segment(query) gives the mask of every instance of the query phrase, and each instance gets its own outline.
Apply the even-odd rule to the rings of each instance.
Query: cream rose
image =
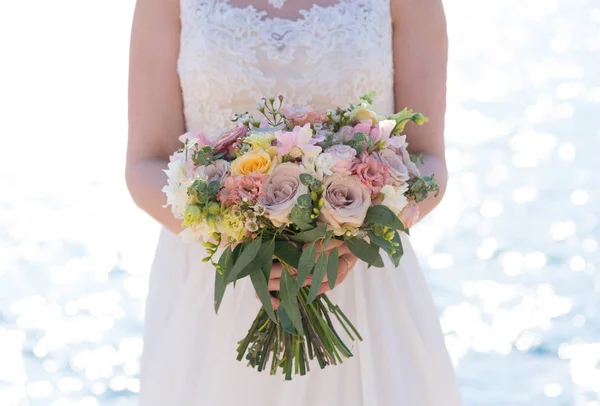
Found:
[[[299,178],[300,174],[305,173],[304,168],[292,163],[284,163],[277,166],[273,171],[272,175],[263,186],[263,194],[259,200],[259,204],[264,207],[266,213],[275,226],[279,227],[284,224],[289,224],[289,215],[299,196],[308,193],[308,187],[302,184]]]
[[[371,205],[370,190],[355,176],[350,176],[342,174],[334,174],[324,180],[325,191],[323,192],[324,204],[320,211],[319,220],[328,224],[336,235],[341,235],[348,231],[352,231],[363,224],[367,211]]]

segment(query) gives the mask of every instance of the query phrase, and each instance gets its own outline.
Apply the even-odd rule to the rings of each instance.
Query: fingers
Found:
[[[267,286],[269,291],[279,291],[280,289],[281,278],[271,278],[268,283]],[[302,286],[307,286],[311,284],[312,280],[312,275],[309,275],[303,283]]]
[[[335,286],[337,286],[343,282],[346,278],[355,265],[358,259],[355,255],[347,254],[340,257],[340,261],[338,269],[338,274]],[[329,286],[328,282],[324,281],[321,285],[318,294],[322,294],[327,292],[331,290]]]
[[[274,310],[277,310],[280,304],[280,300],[272,296],[271,295],[270,300]],[[257,300],[260,300],[257,294],[255,292],[255,296]]]

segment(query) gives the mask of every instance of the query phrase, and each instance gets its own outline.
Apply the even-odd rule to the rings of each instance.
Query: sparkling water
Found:
[[[600,406],[600,274],[599,267],[600,157],[600,4],[595,0],[455,0],[446,2],[451,43],[447,127],[447,154],[451,178],[444,202],[426,221],[413,230],[413,238],[438,307],[449,350],[457,369],[466,406]],[[147,277],[158,227],[131,204],[124,183],[123,170],[126,135],[126,91],[128,40],[133,0],[31,0],[0,3],[0,261],[0,405],[51,405],[114,406],[136,404]]]

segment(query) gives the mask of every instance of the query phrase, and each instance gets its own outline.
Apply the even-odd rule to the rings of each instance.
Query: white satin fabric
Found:
[[[446,350],[435,307],[408,237],[403,235],[405,254],[397,269],[385,258],[385,268],[370,268],[360,261],[342,285],[329,294],[360,331],[365,341],[351,343],[354,357],[339,365],[320,370],[315,363],[309,375],[284,382],[282,377],[261,373],[235,360],[237,341],[244,337],[260,306],[249,280],[242,280],[234,289],[228,288],[218,316],[213,311],[214,268],[200,261],[205,255],[203,246],[184,244],[178,236],[164,230],[161,234],[152,268],[147,302],[144,353],[142,358],[140,406],[389,406],[460,406],[461,402],[453,368]],[[225,0],[181,0],[182,29],[179,68],[188,130],[205,130],[214,138],[227,125],[230,113],[247,111],[262,96],[283,94],[290,103],[310,103],[320,108],[347,104],[370,90],[377,91],[376,108],[385,113],[393,111],[393,71],[391,49],[391,21],[388,0],[343,0],[329,7],[313,6],[295,21],[272,18],[252,7],[235,8]]]

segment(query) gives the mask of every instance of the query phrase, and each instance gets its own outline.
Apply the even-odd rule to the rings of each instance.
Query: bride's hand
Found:
[[[317,244],[317,258],[324,252],[329,255],[332,250],[337,247],[338,249],[339,262],[338,267],[338,273],[335,285],[336,286],[343,282],[346,278],[349,272],[357,262],[358,258],[352,254],[344,242],[339,240],[331,240],[324,251],[321,242]],[[280,291],[280,286],[281,277],[283,270],[281,264],[274,264],[271,269],[270,278],[268,284],[269,291]],[[325,276],[319,290],[319,294],[325,293],[330,290],[327,274]],[[309,286],[312,282],[312,275],[309,275],[303,285],[304,286]],[[275,309],[279,306],[279,301],[274,298],[270,298]]]

